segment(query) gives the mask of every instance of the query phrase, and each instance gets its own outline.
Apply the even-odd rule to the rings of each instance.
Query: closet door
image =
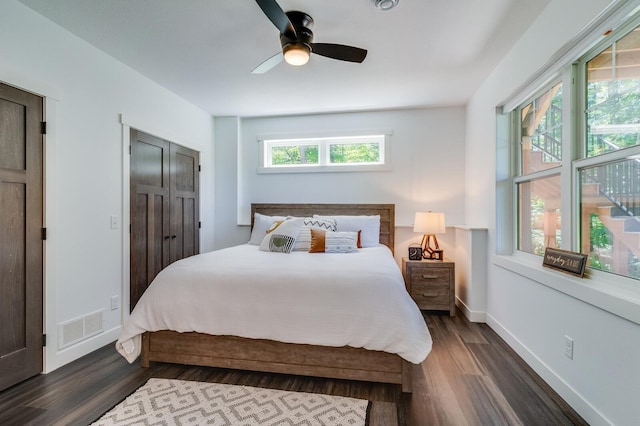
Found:
[[[171,144],[170,153],[171,159],[170,163],[171,173],[170,191],[171,207],[171,241],[170,258],[171,262],[199,253],[199,152],[175,144]]]
[[[43,140],[41,124],[43,117],[43,98],[0,83],[0,391],[41,372],[43,364],[43,243],[42,239],[43,213]]]
[[[162,139],[131,129],[130,187],[131,200],[130,275],[130,309],[132,309],[155,277],[160,271],[174,261],[199,253],[199,153]]]
[[[130,244],[130,309],[132,309],[153,279],[170,261],[170,227],[169,178],[170,144],[163,140],[132,129],[131,133],[130,186],[130,221],[131,225]]]

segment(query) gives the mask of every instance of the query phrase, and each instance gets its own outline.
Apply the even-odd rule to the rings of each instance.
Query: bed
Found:
[[[411,366],[421,362],[431,350],[431,339],[421,314],[404,289],[401,274],[392,255],[394,243],[394,204],[252,204],[252,229],[257,216],[379,216],[379,246],[360,249],[356,253],[338,254],[331,253],[311,254],[306,252],[266,253],[255,246],[245,245],[194,256],[172,264],[158,275],[131,314],[116,345],[119,352],[132,363],[140,354],[142,367],[147,367],[151,361],[397,384],[402,385],[403,392],[411,392]],[[207,287],[207,294],[196,298],[189,296],[211,281],[216,281],[215,291]],[[341,284],[343,273],[345,277],[355,276],[355,280],[371,286],[363,291],[360,285]],[[188,299],[196,299],[198,305],[185,308]],[[179,319],[170,318],[171,311],[180,311]],[[342,336],[343,329],[353,329],[348,336]],[[217,278],[209,278],[212,269]],[[155,303],[166,304],[161,310]],[[291,312],[292,318],[286,317],[284,312]],[[237,272],[248,274],[240,277]]]

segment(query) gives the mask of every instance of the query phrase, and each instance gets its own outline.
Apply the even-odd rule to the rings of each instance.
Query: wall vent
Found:
[[[58,348],[62,349],[84,340],[99,333],[103,332],[103,309],[80,317],[58,324],[58,334],[59,340]]]

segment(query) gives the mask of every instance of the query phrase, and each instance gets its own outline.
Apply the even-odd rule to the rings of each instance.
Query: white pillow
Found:
[[[268,230],[276,221],[280,221],[285,220],[286,216],[269,216],[263,215],[259,213],[254,213],[254,222],[250,240],[248,244],[256,245],[260,245],[266,234]]]
[[[303,218],[292,218],[284,221],[271,232],[265,235],[258,250],[265,251],[287,253],[291,252],[304,221]]]
[[[304,218],[304,223],[296,240],[293,250],[296,251],[309,251],[311,246],[311,236],[310,229],[319,229],[327,231],[336,231],[336,222],[333,218],[309,217]]]
[[[379,245],[380,223],[380,215],[348,215],[328,216],[314,215],[314,217],[331,218],[335,219],[336,223],[336,231],[341,232],[356,232],[361,231],[361,245],[363,248],[370,247],[376,247]]]

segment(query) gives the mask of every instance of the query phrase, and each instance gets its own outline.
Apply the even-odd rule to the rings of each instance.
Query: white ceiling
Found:
[[[550,0],[401,0],[396,8],[386,12],[377,10],[371,0],[277,0],[284,10],[301,10],[314,17],[314,41],[350,45],[367,49],[369,54],[362,64],[338,61],[315,55],[304,67],[295,67],[282,63],[263,75],[250,74],[254,67],[280,50],[278,31],[253,0],[19,0],[24,4],[158,83],[216,116],[255,116],[465,104],[476,88]]]

